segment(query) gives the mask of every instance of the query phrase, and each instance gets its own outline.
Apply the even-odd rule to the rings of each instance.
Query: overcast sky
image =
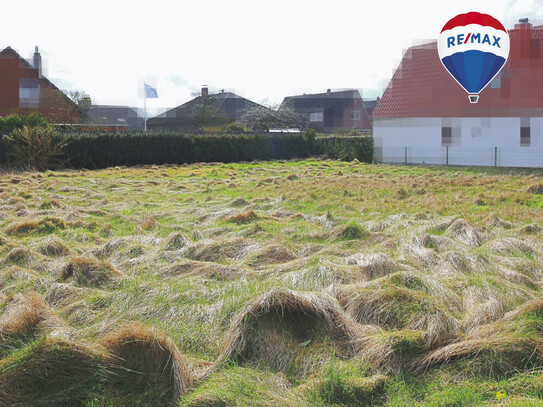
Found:
[[[401,58],[403,50],[414,44],[436,39],[446,21],[458,14],[473,11],[491,14],[503,23],[509,30],[519,18],[528,17],[534,25],[543,24],[543,0],[459,0],[442,2],[434,0],[393,1],[389,0],[196,0],[188,1],[144,0],[95,0],[88,2],[61,0],[28,0],[19,2],[7,1],[2,4],[2,23],[0,27],[0,49],[11,45],[23,58],[31,58],[36,44],[42,55],[45,75],[61,89],[77,89],[86,91],[95,103],[143,106],[141,87],[144,80],[157,87],[159,99],[146,100],[151,111],[161,107],[173,107],[192,99],[191,93],[198,92],[203,84],[209,85],[211,91],[229,90],[256,102],[271,105],[280,103],[285,95],[325,92],[327,88],[360,88],[364,98],[374,98],[382,93]]]

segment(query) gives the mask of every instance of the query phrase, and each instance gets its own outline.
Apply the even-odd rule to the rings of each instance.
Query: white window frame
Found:
[[[323,112],[313,112],[311,113],[310,114],[310,122],[323,122]]]

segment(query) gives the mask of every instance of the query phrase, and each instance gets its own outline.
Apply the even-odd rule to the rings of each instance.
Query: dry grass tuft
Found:
[[[5,359],[0,360],[0,406],[37,406],[84,405],[89,393],[103,383],[107,356],[98,350],[81,343],[56,338],[49,336],[38,339],[23,350],[13,353]]]
[[[64,229],[67,227],[67,223],[62,219],[55,217],[47,217],[39,219],[25,219],[25,220],[12,223],[5,228],[6,235],[20,236],[32,234],[48,234],[60,229]]]
[[[31,290],[30,292],[17,294],[12,299],[7,302],[7,306],[3,314],[0,318],[0,337],[8,344],[14,340],[21,340],[34,337],[40,334],[65,328],[65,324],[39,294]]]
[[[249,205],[249,202],[247,201],[243,198],[236,198],[228,204],[231,207],[241,207]]]
[[[41,203],[40,208],[41,209],[47,209],[60,208],[64,208],[64,204],[63,204],[59,201],[56,199],[50,199],[52,200],[48,200]]]
[[[293,254],[284,246],[280,244],[271,244],[264,247],[257,251],[252,259],[251,258],[250,264],[256,267],[262,264],[274,264],[283,263],[294,260],[298,257]]]
[[[240,213],[226,218],[226,221],[229,222],[238,224],[242,224],[250,222],[258,218],[257,214],[252,210],[249,211]]]
[[[503,238],[495,239],[486,243],[485,247],[500,254],[513,255],[515,256],[522,255],[534,256],[534,249],[529,245],[522,240],[510,237]]]
[[[174,232],[168,236],[165,242],[165,250],[167,250],[172,251],[181,249],[189,245],[190,244],[190,240],[183,234],[179,232]]]
[[[93,257],[87,256],[75,256],[70,258],[67,264],[62,268],[61,277],[64,280],[70,280],[72,279],[81,285],[88,286],[94,286],[99,287],[110,282],[114,278],[123,275],[110,262]]]
[[[167,277],[183,275],[191,275],[204,277],[222,281],[232,280],[236,278],[242,273],[246,276],[250,274],[250,270],[246,270],[238,267],[235,268],[211,262],[205,262],[189,260],[183,260],[166,268],[161,274]]]
[[[133,322],[119,328],[103,337],[99,343],[118,359],[113,363],[117,366],[116,372],[118,376],[117,380],[123,383],[126,388],[136,393],[143,394],[154,397],[153,401],[162,400],[164,405],[175,402],[180,396],[186,392],[191,385],[192,381],[184,359],[182,355],[172,340],[156,329],[149,328],[140,323]]]
[[[142,222],[142,228],[145,230],[151,230],[155,228],[158,224],[158,222],[156,216],[148,216],[150,217],[145,217]]]
[[[42,254],[48,256],[55,256],[53,257],[62,256],[66,256],[71,253],[70,249],[60,240],[57,238],[50,238],[45,241],[39,246],[38,251]]]
[[[543,195],[543,186],[540,182],[539,184],[533,184],[528,187],[527,190],[528,193]]]
[[[72,283],[54,283],[44,295],[44,300],[50,305],[55,307],[61,305],[65,305],[69,302],[71,302],[75,299],[86,293],[91,289],[87,288],[75,287]]]
[[[387,275],[397,270],[400,266],[391,258],[383,253],[371,254],[357,253],[347,258],[346,263],[350,265],[357,265],[365,278],[365,279],[370,280],[374,278]]]
[[[471,246],[478,246],[482,243],[482,238],[479,232],[471,226],[468,222],[463,219],[458,219],[451,224],[446,230],[446,234],[457,238],[463,242]]]
[[[541,359],[541,341],[536,341],[532,338],[526,337],[521,337],[509,334],[505,334],[498,332],[494,332],[492,336],[479,339],[467,339],[438,349],[432,352],[420,360],[419,366],[418,370],[422,370],[433,365],[445,363],[462,358],[469,358],[469,371],[474,373],[477,372],[492,376],[507,373],[519,369],[525,369],[530,363],[530,359]]]
[[[361,324],[373,324],[388,329],[426,330],[428,346],[433,347],[448,341],[458,336],[459,332],[458,322],[450,313],[441,307],[435,299],[422,291],[392,285],[378,289],[368,289],[354,283],[337,290],[336,295],[340,304],[353,319]]]
[[[535,234],[540,232],[541,231],[541,227],[538,227],[540,226],[533,224],[529,224],[531,225],[527,225],[521,228],[520,233],[527,234]]]
[[[307,292],[295,292],[283,289],[274,289],[258,297],[246,305],[243,310],[234,318],[224,340],[218,365],[228,360],[253,361],[274,369],[286,371],[293,359],[307,346],[311,347],[329,340],[333,341],[334,345],[324,347],[329,351],[335,347],[339,351],[353,352],[352,340],[361,332],[361,328],[348,317],[331,297]]]
[[[397,373],[404,369],[410,370],[416,367],[415,359],[423,354],[428,346],[428,341],[425,332],[413,330],[400,330],[396,331],[383,332],[367,335],[360,338],[356,341],[357,352],[357,356],[366,363],[372,369],[384,369],[392,372]]]
[[[212,261],[216,262],[221,260],[230,259],[238,259],[246,255],[250,243],[247,239],[239,237],[241,238],[210,240],[204,240],[190,246],[186,250],[185,257],[193,260],[206,261]]]

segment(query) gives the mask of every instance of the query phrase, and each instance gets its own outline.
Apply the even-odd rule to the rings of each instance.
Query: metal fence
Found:
[[[374,160],[377,162],[403,164],[421,164],[451,166],[478,166],[501,167],[516,167],[543,168],[543,149],[527,147],[515,148],[496,147],[478,148],[444,147],[433,148],[425,147],[374,147]]]

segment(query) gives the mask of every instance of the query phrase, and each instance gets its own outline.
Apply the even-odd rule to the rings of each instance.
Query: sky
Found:
[[[24,58],[31,59],[35,46],[39,46],[45,76],[62,90],[82,90],[90,95],[94,103],[143,107],[143,81],[157,88],[158,98],[146,101],[149,116],[187,102],[206,84],[212,93],[223,89],[268,106],[277,106],[285,96],[324,92],[328,89],[360,89],[364,100],[380,96],[386,87],[405,50],[411,46],[437,39],[443,25],[457,14],[474,11],[490,14],[500,20],[508,30],[521,18],[528,17],[534,25],[543,25],[543,0],[459,0],[451,1],[421,0],[401,1],[381,0],[190,0],[116,0],[84,2],[69,0],[29,0],[22,2],[9,1],[2,5],[3,22],[0,26],[0,49],[10,46]]]

